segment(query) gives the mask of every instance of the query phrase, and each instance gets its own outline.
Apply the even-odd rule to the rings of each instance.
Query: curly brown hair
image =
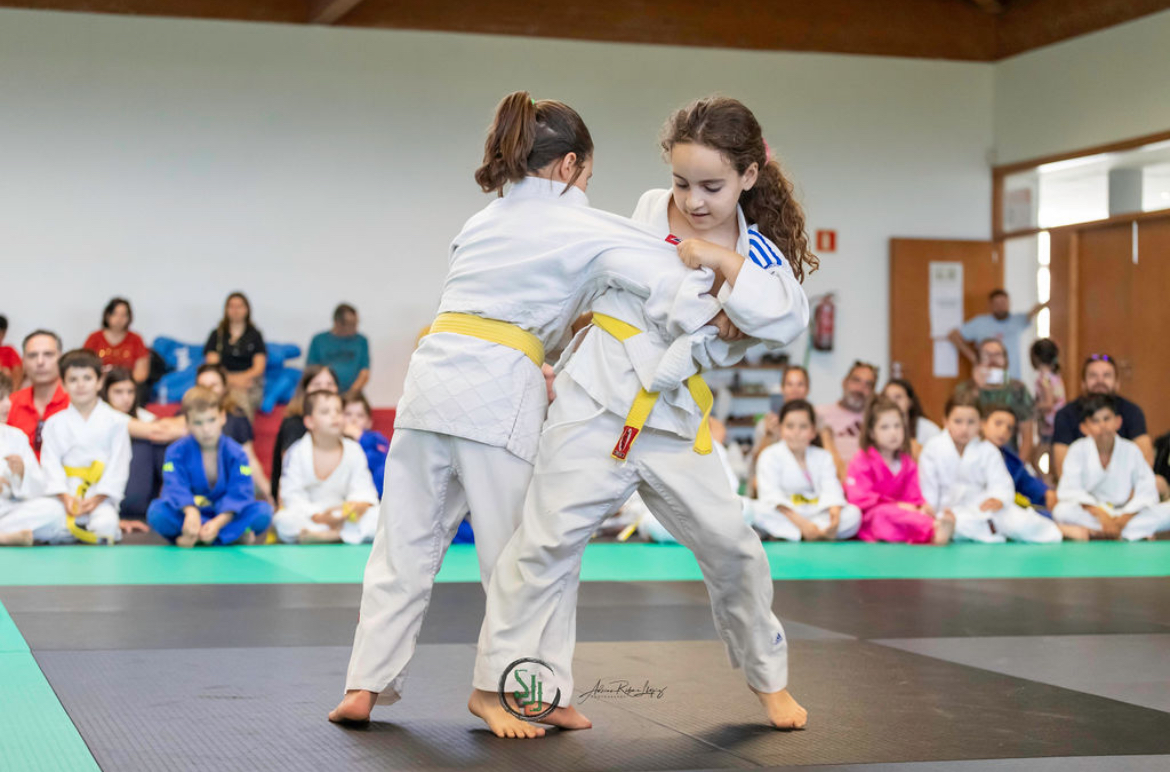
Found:
[[[755,224],[762,234],[776,244],[788,260],[797,279],[803,281],[805,274],[814,272],[819,266],[819,261],[809,248],[804,212],[794,194],[793,184],[783,173],[777,159],[771,158],[759,123],[750,109],[734,98],[713,96],[698,100],[673,113],[667,121],[662,133],[661,146],[667,157],[675,143],[693,143],[712,148],[724,156],[741,176],[755,163],[759,170],[759,177],[755,185],[741,194],[739,203],[747,220]]]

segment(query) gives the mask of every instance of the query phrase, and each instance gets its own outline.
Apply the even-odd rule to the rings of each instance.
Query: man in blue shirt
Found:
[[[1007,292],[1002,289],[996,289],[989,294],[989,313],[977,316],[968,320],[960,327],[950,332],[948,338],[972,365],[978,365],[978,354],[975,344],[990,338],[1001,340],[1007,353],[1010,379],[1021,380],[1021,359],[1020,340],[1021,334],[1029,328],[1033,319],[1047,304],[1037,304],[1027,313],[1010,314],[1010,299]]]
[[[368,342],[365,336],[358,333],[358,313],[352,305],[343,303],[336,308],[333,315],[334,324],[331,330],[317,334],[311,341],[306,361],[307,365],[325,365],[331,367],[338,377],[339,387],[343,395],[350,397],[358,395],[368,382],[370,363]]]

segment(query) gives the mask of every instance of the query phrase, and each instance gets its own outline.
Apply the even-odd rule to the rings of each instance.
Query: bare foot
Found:
[[[775,728],[784,730],[801,729],[806,725],[808,715],[806,710],[796,702],[786,689],[771,693],[763,693],[752,689],[761,701],[769,720]]]
[[[198,541],[203,544],[212,545],[216,540],[222,527],[227,523],[227,518],[223,515],[217,515],[201,525],[198,535]]]
[[[328,716],[329,721],[343,725],[362,726],[369,723],[371,712],[378,695],[364,690],[348,690],[342,701]]]
[[[1091,532],[1087,527],[1068,524],[1057,523],[1058,527],[1066,540],[1073,541],[1089,541],[1091,536]]]
[[[33,546],[34,542],[32,530],[21,530],[16,532],[0,533],[0,546]]]
[[[176,538],[175,544],[180,547],[185,548],[193,548],[198,541],[202,522],[201,517],[197,514],[188,513],[185,517],[180,536]]]
[[[518,718],[510,713],[501,705],[497,693],[478,690],[473,691],[468,703],[468,710],[485,722],[493,733],[499,738],[529,739],[544,736],[545,732],[543,728]]]
[[[952,539],[956,523],[953,513],[948,511],[936,520],[934,533],[932,541],[933,545],[947,545]]]
[[[245,532],[234,544],[245,546],[254,546],[257,542],[256,535],[250,530]]]
[[[573,706],[557,707],[547,716],[536,720],[540,723],[547,724],[566,730],[580,730],[592,728],[592,722]]]
[[[298,537],[298,543],[303,544],[313,544],[336,543],[341,541],[340,531],[331,530],[323,531],[313,531],[306,529],[301,531]]]

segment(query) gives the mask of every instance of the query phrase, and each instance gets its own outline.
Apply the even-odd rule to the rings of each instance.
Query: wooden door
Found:
[[[891,239],[890,280],[890,358],[893,369],[911,382],[918,394],[928,417],[941,424],[943,407],[957,383],[970,377],[970,365],[960,356],[958,378],[939,378],[934,376],[934,347],[930,335],[929,303],[930,263],[936,261],[959,262],[963,265],[964,320],[986,312],[988,294],[1003,284],[1003,263],[991,242],[906,239]]]
[[[1167,397],[1167,377],[1170,373],[1170,266],[1170,218],[1142,221],[1138,228],[1138,259],[1133,268],[1133,291],[1130,314],[1133,326],[1127,336],[1133,343],[1130,353],[1130,371],[1121,385],[1122,393],[1143,408],[1151,437],[1155,438],[1170,430],[1170,401]]]

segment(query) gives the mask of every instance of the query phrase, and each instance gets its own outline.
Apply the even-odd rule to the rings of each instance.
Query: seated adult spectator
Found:
[[[221,364],[228,375],[228,388],[236,404],[251,417],[263,399],[264,376],[267,359],[265,342],[259,330],[252,324],[250,303],[242,292],[232,292],[225,301],[224,315],[218,326],[212,331],[204,347],[205,361],[209,364]]]
[[[816,411],[823,447],[833,455],[839,478],[843,479],[849,464],[858,451],[866,405],[874,393],[879,371],[877,366],[857,360],[853,364],[842,383],[843,397],[837,402],[817,406]]]
[[[17,427],[26,434],[39,461],[43,442],[43,433],[45,422],[49,417],[66,409],[70,403],[68,395],[62,387],[58,361],[62,352],[61,340],[55,333],[45,330],[36,330],[25,337],[22,347],[26,375],[31,385],[12,394],[8,424]]]
[[[994,338],[989,338],[980,342],[978,352],[978,363],[973,370],[972,378],[959,384],[954,391],[955,395],[975,395],[979,410],[983,412],[993,405],[1007,406],[1016,416],[1016,432],[1008,446],[1010,450],[1025,459],[1030,459],[1034,440],[1035,416],[1034,400],[1027,388],[1022,382],[1010,376],[1008,351],[1001,340]]]
[[[271,483],[272,494],[279,505],[279,483],[282,472],[284,455],[293,444],[308,432],[304,422],[304,401],[307,394],[318,391],[340,393],[337,377],[329,367],[320,365],[312,365],[305,368],[292,398],[286,407],[283,419],[279,429],[274,448]]]
[[[83,347],[96,353],[102,361],[104,371],[108,372],[115,367],[123,368],[131,373],[136,384],[144,383],[150,375],[150,353],[142,338],[129,329],[134,317],[129,300],[119,297],[115,297],[109,301],[102,314],[102,328],[92,333],[86,340]]]
[[[1106,354],[1092,354],[1082,364],[1082,379],[1081,398],[1066,405],[1057,412],[1054,421],[1053,448],[1053,467],[1055,475],[1059,478],[1070,444],[1083,436],[1081,425],[1085,417],[1083,407],[1085,398],[1091,395],[1111,395],[1115,397],[1117,413],[1121,420],[1118,436],[1136,443],[1147,463],[1152,465],[1154,460],[1153,443],[1148,432],[1144,413],[1139,406],[1119,395],[1120,381],[1115,360]]]
[[[1010,298],[1007,292],[1001,289],[991,291],[988,300],[989,313],[980,315],[968,320],[960,327],[950,332],[948,338],[973,365],[979,365],[979,355],[975,343],[991,338],[1001,341],[1008,355],[1010,377],[1017,380],[1022,377],[1019,364],[1021,360],[1020,335],[1030,327],[1032,319],[1048,304],[1036,304],[1027,314],[1010,312]]]
[[[4,344],[8,329],[8,320],[6,316],[0,315],[0,373],[8,377],[13,389],[19,389],[23,380],[23,364],[19,353],[13,348]]]
[[[810,388],[810,378],[807,369],[799,365],[789,365],[785,369],[781,380],[778,404],[774,401],[769,410],[756,425],[752,453],[754,459],[766,447],[779,440],[779,411],[783,404],[797,400],[807,400]]]
[[[253,427],[251,421],[233,401],[227,390],[227,374],[221,365],[204,364],[199,366],[196,372],[196,385],[209,389],[223,404],[225,415],[225,423],[222,434],[242,446],[252,468],[252,477],[258,497],[270,503],[274,501],[271,484],[255,452]]]
[[[128,428],[131,440],[131,456],[129,476],[120,508],[120,517],[129,523],[130,530],[145,530],[146,513],[151,501],[157,497],[162,484],[162,469],[166,449],[169,444],[187,434],[186,422],[182,417],[159,418],[137,404],[137,385],[130,371],[119,366],[108,371],[103,380],[101,398],[117,411],[130,416]]]
[[[882,390],[882,395],[890,399],[902,410],[905,417],[913,457],[917,459],[923,445],[942,431],[941,427],[926,417],[920,401],[911,383],[905,379],[891,379]]]
[[[370,373],[369,345],[366,337],[358,332],[358,313],[352,305],[342,303],[333,312],[333,329],[315,335],[311,341],[306,359],[306,365],[321,365],[329,367],[336,373],[340,392],[347,398],[359,396],[368,382]]]

